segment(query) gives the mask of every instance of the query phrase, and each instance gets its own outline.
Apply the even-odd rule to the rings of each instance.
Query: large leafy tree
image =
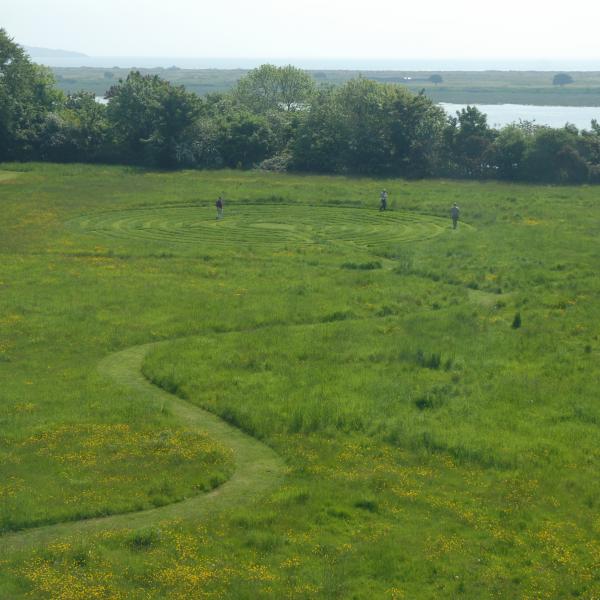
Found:
[[[286,111],[292,111],[301,108],[308,101],[315,91],[315,87],[314,80],[305,72],[291,65],[288,65],[279,69],[278,77],[279,81],[279,88],[280,104]]]
[[[43,67],[33,64],[23,49],[10,38],[4,29],[0,29],[0,160],[34,158],[36,153],[40,131],[48,114],[59,108],[64,98],[61,92],[54,87],[54,79],[50,71]]]
[[[446,150],[451,173],[460,176],[478,178],[487,176],[490,172],[491,166],[492,144],[496,135],[496,130],[490,128],[487,122],[487,116],[474,106],[469,106],[457,112],[457,116],[449,118],[445,136]]]
[[[78,152],[88,160],[102,159],[106,156],[107,148],[108,122],[106,116],[106,106],[97,102],[93,93],[82,91],[68,95],[65,107],[65,112],[73,125],[75,138],[74,142]]]
[[[267,120],[264,116],[255,114],[243,109],[234,108],[223,115],[218,119],[218,130],[217,143],[224,165],[233,168],[249,168],[269,157],[273,148],[274,138]]]
[[[399,86],[379,83],[361,78],[349,81],[341,87],[322,91],[312,102],[300,127],[294,145],[293,165],[300,169],[375,174],[425,175],[433,171],[437,160],[437,149],[444,126],[444,113],[423,95],[415,95]]]
[[[529,148],[533,140],[535,129],[530,129],[527,123],[525,127],[520,124],[513,124],[503,128],[494,141],[492,148],[493,164],[497,174],[500,178],[510,180],[516,180],[522,178],[524,174],[524,161]]]
[[[138,72],[131,72],[125,80],[110,88],[107,94],[109,101],[107,112],[116,144],[120,149],[122,159],[131,162],[157,165],[167,167],[176,166],[185,146],[190,144],[201,102],[198,96],[185,90],[182,86],[174,86],[157,76],[142,75]]]
[[[587,181],[589,174],[589,165],[579,150],[582,141],[576,128],[569,126],[559,129],[555,129],[547,127],[539,127],[525,157],[524,169],[526,178],[530,181],[541,181],[561,183],[579,183]]]
[[[334,92],[333,88],[326,88],[318,91],[306,111],[291,145],[292,149],[292,167],[299,170],[318,172],[340,172],[344,170],[344,155],[346,148],[345,126],[344,117]]]
[[[107,113],[116,144],[119,148],[121,158],[129,162],[137,162],[146,160],[149,156],[151,148],[150,143],[155,132],[160,108],[161,93],[165,83],[157,76],[143,76],[138,72],[131,72],[125,80],[121,80],[109,89],[106,96],[109,101]]]
[[[443,132],[446,120],[446,113],[423,94],[416,95],[398,86],[395,90],[395,97],[392,102],[391,110],[390,135],[393,148],[392,167],[393,173],[411,177],[423,177],[435,174],[440,160],[440,150]]]
[[[93,93],[81,91],[68,95],[64,107],[59,114],[52,114],[45,120],[40,142],[42,157],[49,157],[57,161],[74,161],[85,162],[106,161],[112,159],[108,145],[108,123],[106,117],[106,107],[97,102]]]
[[[573,77],[567,73],[561,73],[554,74],[553,81],[553,85],[557,85],[562,86],[573,83],[574,81]]]
[[[173,167],[179,163],[182,153],[192,140],[194,124],[200,109],[200,100],[197,95],[187,92],[183,86],[174,86],[167,84],[163,91],[159,117],[153,142],[159,149],[157,154],[158,162],[161,166]]]
[[[582,132],[580,147],[580,152],[584,154],[590,166],[590,180],[595,183],[600,183],[600,123],[596,120],[592,120],[590,129]]]
[[[264,64],[250,72],[239,81],[234,91],[234,95],[241,104],[254,112],[262,113],[280,110],[293,111],[303,107],[315,91],[315,85],[313,80],[307,73],[291,65],[280,67],[268,64]]]
[[[357,78],[348,82],[336,90],[336,99],[339,104],[343,118],[343,133],[346,141],[344,155],[346,168],[351,172],[362,173],[382,173],[389,172],[391,164],[392,144],[390,137],[391,105],[394,95],[394,86],[380,84],[364,78]]]

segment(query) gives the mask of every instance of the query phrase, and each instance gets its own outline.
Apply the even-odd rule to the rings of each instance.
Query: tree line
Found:
[[[43,160],[61,162],[119,163],[164,168],[256,168],[285,171],[413,177],[451,177],[558,183],[600,182],[600,125],[593,120],[588,131],[568,125],[558,130],[523,121],[497,129],[490,127],[485,114],[470,106],[450,117],[423,94],[414,94],[400,85],[379,83],[360,77],[339,86],[318,86],[308,74],[292,66],[278,67],[266,64],[246,74],[231,92],[199,96],[154,75],[142,75],[135,71],[113,85],[106,94],[106,104],[98,103],[92,93],[65,94],[57,89],[50,70],[32,63],[23,49],[0,28],[0,161]]]

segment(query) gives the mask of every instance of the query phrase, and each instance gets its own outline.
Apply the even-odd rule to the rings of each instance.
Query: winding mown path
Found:
[[[290,243],[311,244],[323,239],[366,247],[393,242],[423,241],[449,230],[449,219],[406,212],[387,211],[384,215],[372,210],[345,207],[271,204],[236,205],[223,221],[217,222],[204,205],[174,205],[102,212],[81,216],[69,222],[69,227],[83,233],[112,238],[137,239],[154,242],[188,244],[207,242],[215,246],[231,244],[266,244],[271,247]],[[284,462],[272,449],[215,416],[155,386],[143,377],[141,370],[144,357],[158,342],[133,347],[111,355],[100,362],[99,370],[126,389],[139,391],[151,402],[163,403],[173,415],[188,427],[203,432],[231,449],[234,455],[235,472],[227,482],[210,492],[159,508],[32,528],[0,537],[0,553],[37,547],[60,538],[78,539],[99,531],[155,526],[166,520],[184,518],[202,519],[215,512],[246,504],[279,485],[284,473]]]
[[[135,390],[144,394],[149,401],[162,403],[177,418],[189,428],[199,430],[232,449],[235,463],[235,470],[231,478],[219,487],[206,494],[196,496],[177,503],[154,509],[33,528],[0,537],[0,554],[34,547],[40,547],[59,538],[82,539],[95,532],[118,529],[137,528],[157,525],[166,520],[191,518],[200,520],[215,512],[246,504],[279,485],[283,477],[284,462],[273,450],[212,414],[168,393],[149,382],[141,373],[143,359],[151,349],[164,342],[136,346],[108,356],[99,364],[99,371],[126,389]]]

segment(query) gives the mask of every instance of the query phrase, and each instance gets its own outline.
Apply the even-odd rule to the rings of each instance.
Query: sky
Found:
[[[299,2],[264,0],[104,0],[98,3],[84,0],[4,0],[0,13],[0,24],[19,44],[78,51],[94,56],[253,57],[401,59],[456,58],[600,59],[600,43],[597,32],[600,19],[600,0],[579,0],[557,3],[535,0],[502,0],[494,2],[476,2],[469,0],[306,0]]]

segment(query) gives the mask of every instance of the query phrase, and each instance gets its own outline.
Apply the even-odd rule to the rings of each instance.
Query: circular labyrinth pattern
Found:
[[[257,204],[253,205],[231,205],[227,207],[223,220],[217,220],[212,209],[196,205],[145,208],[114,211],[81,216],[69,222],[69,226],[77,230],[104,237],[132,240],[136,239],[173,244],[206,244],[212,246],[247,245],[255,246],[260,245],[282,246],[290,244],[300,245],[327,242],[345,242],[365,246],[373,246],[394,242],[407,242],[428,239],[450,228],[449,221],[438,217],[391,211],[383,212],[356,208],[324,206]]]

